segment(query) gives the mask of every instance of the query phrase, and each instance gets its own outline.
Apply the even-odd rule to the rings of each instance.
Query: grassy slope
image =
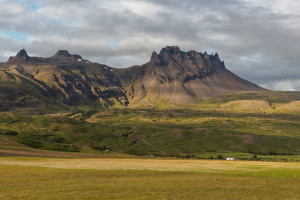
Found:
[[[0,148],[4,149],[32,147],[42,149],[65,151],[98,152],[108,149],[115,151],[141,155],[164,155],[171,156],[182,153],[187,154],[199,154],[233,152],[238,152],[262,154],[300,154],[300,114],[286,109],[279,109],[298,99],[299,93],[286,93],[285,97],[281,93],[267,92],[265,93],[246,93],[221,96],[210,100],[200,101],[196,104],[190,105],[175,105],[157,101],[154,109],[130,108],[93,109],[86,107],[74,108],[68,112],[51,115],[33,115],[25,114],[31,110],[18,111],[19,114],[8,112],[0,112],[0,132],[2,139],[0,143]],[[240,104],[230,104],[230,109],[226,108],[227,102],[233,100],[242,100],[244,99],[268,100],[274,109],[265,105],[269,102],[257,104],[257,108],[253,109],[246,106],[254,104],[242,103],[243,107],[239,107]],[[263,109],[258,108],[262,104]],[[15,144],[22,144],[22,147]]]

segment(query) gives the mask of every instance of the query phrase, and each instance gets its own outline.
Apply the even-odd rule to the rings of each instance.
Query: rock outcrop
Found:
[[[17,62],[20,63],[24,63],[25,61],[25,63],[29,61],[29,57],[27,53],[24,49],[23,49],[19,51],[15,57],[10,57],[8,61],[8,63],[13,63]]]
[[[49,58],[52,60],[57,61],[74,62],[82,61],[82,57],[80,55],[76,54],[71,54],[66,50],[60,50],[53,56]]]

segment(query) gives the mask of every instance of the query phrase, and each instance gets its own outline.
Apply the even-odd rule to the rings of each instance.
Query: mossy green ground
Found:
[[[300,170],[296,163],[279,163],[247,161],[230,162],[220,161],[204,161],[202,164],[216,170],[214,171],[207,171],[203,174],[201,167],[196,171],[189,171],[188,167],[181,171],[180,169],[173,171],[175,165],[183,167],[191,165],[185,165],[185,161],[191,163],[195,162],[201,164],[199,160],[180,160],[172,161],[171,168],[161,171],[156,171],[161,169],[159,165],[151,170],[143,170],[147,165],[152,162],[162,163],[169,162],[164,160],[142,159],[127,159],[127,162],[139,163],[140,170],[129,170],[122,159],[103,160],[107,167],[115,167],[106,161],[110,161],[114,163],[120,162],[119,166],[124,168],[117,170],[100,169],[94,170],[99,166],[87,159],[75,159],[78,164],[71,166],[68,164],[74,159],[33,158],[0,158],[1,163],[0,168],[0,198],[3,199],[281,199],[300,199],[300,193],[299,189],[300,185],[299,179],[294,177],[294,172],[299,174]],[[25,163],[33,165],[43,163],[55,162],[60,164],[55,168],[50,167],[22,166]],[[85,163],[86,169],[76,169]],[[98,159],[98,164],[103,159]],[[272,177],[275,171],[276,176]],[[65,169],[74,167],[75,169]],[[227,169],[231,166],[231,170]]]

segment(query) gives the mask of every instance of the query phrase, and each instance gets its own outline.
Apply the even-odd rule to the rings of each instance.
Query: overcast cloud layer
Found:
[[[6,61],[10,56],[14,56],[20,49],[26,49],[30,56],[50,57],[61,49],[69,50],[70,54],[79,54],[86,59],[115,67],[126,67],[143,64],[149,61],[152,51],[157,51],[166,46],[178,46],[184,51],[194,50],[201,52],[218,53],[228,69],[246,79],[271,90],[282,90],[287,89],[300,90],[300,1],[296,0],[160,0],[45,0],[0,0],[0,62]]]

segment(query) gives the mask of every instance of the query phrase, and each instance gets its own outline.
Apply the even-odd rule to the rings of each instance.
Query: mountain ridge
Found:
[[[220,60],[218,54],[209,55],[205,52],[204,54],[193,51],[185,52],[181,51],[177,46],[168,47],[162,49],[159,54],[153,51],[150,61],[145,64],[140,66],[136,66],[123,70],[117,74],[123,85],[132,94],[132,98],[135,102],[143,100],[147,102],[147,99],[153,99],[161,97],[176,103],[193,103],[197,101],[197,99],[205,99],[217,96],[226,93],[231,93],[247,91],[264,91],[266,90],[237,76],[225,68],[224,62]],[[154,95],[152,91],[157,91]],[[153,94],[148,96],[149,92]]]
[[[20,50],[14,57],[10,57],[7,62],[0,63],[0,87],[8,87],[13,91],[15,88],[23,94],[18,97],[33,99],[41,104],[45,103],[42,99],[49,98],[51,102],[59,101],[67,105],[92,105],[106,107],[114,106],[116,105],[133,107],[138,106],[153,106],[153,102],[158,99],[163,99],[172,103],[180,104],[183,103],[194,103],[199,99],[205,99],[217,96],[222,94],[249,91],[264,91],[266,90],[239,77],[226,69],[224,61],[221,61],[218,54],[209,55],[206,53],[200,53],[193,50],[188,52],[181,51],[179,47],[175,46],[168,46],[161,49],[160,53],[153,52],[149,61],[145,64],[124,69],[115,68],[105,65],[92,62],[83,58],[77,54],[71,54],[66,50],[60,50],[52,56],[46,58],[29,56],[24,49]],[[7,99],[18,99],[12,97],[10,93],[3,92],[2,101],[9,103]]]

